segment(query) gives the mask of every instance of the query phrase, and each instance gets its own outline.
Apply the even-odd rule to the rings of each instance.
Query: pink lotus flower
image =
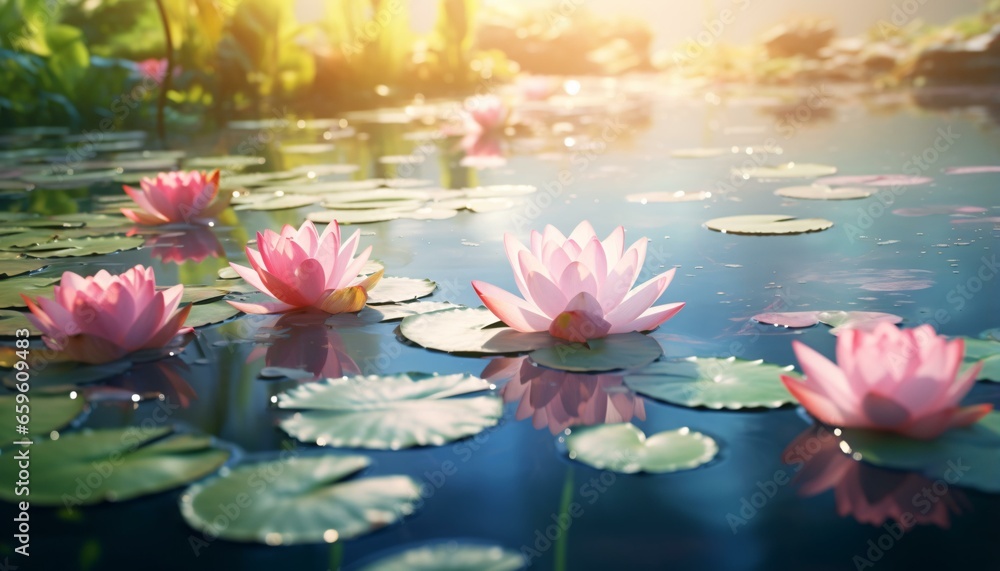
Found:
[[[482,378],[497,382],[509,379],[500,392],[506,403],[517,403],[516,418],[520,421],[530,417],[536,430],[547,427],[552,434],[557,434],[572,426],[628,422],[635,418],[646,420],[643,399],[624,386],[624,376],[605,374],[598,375],[564,372],[536,366],[525,356],[517,358],[494,358],[481,374]]]
[[[500,98],[494,95],[483,95],[469,98],[465,102],[465,115],[466,133],[479,135],[498,132],[504,127],[509,116],[509,109]]]
[[[231,267],[250,284],[274,298],[278,302],[256,303],[228,302],[241,311],[259,314],[285,312],[292,309],[312,307],[333,314],[361,311],[367,301],[367,292],[378,283],[383,273],[382,269],[368,276],[358,276],[373,250],[370,245],[355,259],[361,232],[356,230],[347,241],[342,243],[339,225],[335,222],[329,224],[320,237],[312,222],[306,221],[298,230],[286,224],[280,234],[267,230],[257,233],[258,252],[247,246],[246,253],[253,269],[231,263]]]
[[[216,216],[228,207],[232,195],[227,192],[219,193],[219,171],[215,170],[210,174],[198,171],[176,171],[159,173],[155,179],[143,178],[140,182],[141,191],[123,184],[124,191],[139,205],[140,210],[121,208],[122,213],[131,220],[137,223],[147,225],[158,225],[172,223],[195,223],[204,222]]]
[[[190,310],[190,305],[178,310],[184,285],[177,285],[162,291],[156,291],[154,270],[138,265],[122,274],[114,276],[103,270],[91,277],[83,277],[71,272],[64,272],[60,284],[54,287],[54,299],[40,297],[35,301],[21,294],[31,312],[28,317],[36,327],[43,332],[46,345],[54,350],[65,352],[71,360],[94,364],[110,362],[138,350],[164,347],[178,334],[191,331],[181,327]]]
[[[685,303],[674,303],[651,307],[668,286],[675,272],[673,268],[633,289],[646,255],[646,238],[640,240],[624,251],[624,228],[619,226],[602,243],[588,221],[578,225],[568,239],[550,224],[543,233],[532,231],[530,250],[510,234],[504,236],[507,257],[514,270],[515,282],[524,299],[487,283],[473,280],[472,285],[486,306],[509,327],[522,332],[547,331],[555,337],[581,342],[613,334],[654,329],[677,313]]]
[[[158,84],[162,84],[167,75],[168,61],[166,58],[150,58],[136,63],[137,68],[141,76],[151,78]],[[175,76],[179,72],[179,68],[174,69]]]
[[[813,416],[827,425],[885,430],[920,439],[931,439],[951,428],[974,424],[993,409],[991,404],[960,407],[959,403],[972,387],[981,367],[980,363],[972,366],[964,374],[958,375],[964,352],[964,342],[960,339],[950,341],[936,334],[931,326],[926,325],[903,331],[883,322],[872,331],[846,330],[837,338],[837,365],[804,344],[793,341],[793,347],[806,378],[802,380],[783,375],[782,380],[786,387]]]

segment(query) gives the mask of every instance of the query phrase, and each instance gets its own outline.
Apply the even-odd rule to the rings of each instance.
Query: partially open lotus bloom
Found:
[[[685,303],[673,303],[657,306],[652,305],[666,289],[675,273],[673,268],[633,289],[646,255],[646,238],[641,239],[625,250],[624,245],[624,228],[619,226],[602,242],[588,221],[581,222],[568,238],[550,225],[541,233],[533,230],[529,249],[510,234],[505,235],[506,254],[514,271],[514,279],[523,299],[488,283],[473,280],[472,285],[486,306],[509,327],[522,332],[547,331],[555,337],[580,342],[613,334],[654,329],[677,313]]]
[[[375,286],[382,277],[383,269],[367,276],[359,275],[372,250],[371,245],[358,256],[354,257],[360,242],[360,231],[356,231],[343,243],[338,224],[333,221],[320,236],[312,222],[307,221],[298,229],[286,224],[280,234],[267,230],[257,233],[258,252],[247,246],[246,252],[251,268],[232,263],[231,267],[250,284],[278,301],[261,303],[228,302],[243,312],[259,314],[284,312],[292,309],[313,307],[331,314],[357,312],[364,308],[368,298],[367,292]]]
[[[216,170],[209,174],[199,171],[176,171],[159,173],[156,178],[141,178],[139,190],[124,184],[123,189],[138,205],[139,209],[121,208],[122,213],[131,220],[137,223],[147,225],[158,225],[174,223],[203,223],[215,217],[227,208],[232,195],[227,192],[219,193],[219,171]]]
[[[494,95],[482,95],[467,99],[465,103],[466,123],[466,132],[481,134],[499,131],[506,124],[509,114],[509,109],[500,98]]]
[[[965,344],[961,339],[949,341],[927,325],[904,331],[884,322],[871,331],[846,330],[837,339],[837,365],[799,341],[792,344],[806,379],[802,380],[783,375],[782,380],[786,387],[815,418],[828,425],[883,430],[918,439],[931,439],[951,428],[974,424],[993,409],[991,404],[961,407],[959,403],[972,387],[981,367],[979,363],[960,374]]]
[[[144,77],[148,77],[154,80],[158,84],[163,82],[166,77],[168,62],[165,58],[151,58],[137,62],[136,66],[140,74]],[[175,67],[175,72],[178,70]]]
[[[33,300],[21,294],[31,312],[28,317],[36,327],[43,332],[45,342],[51,349],[64,352],[71,360],[94,364],[110,362],[138,350],[165,347],[177,334],[191,331],[181,327],[190,310],[190,305],[178,310],[183,290],[183,285],[177,285],[162,291],[156,291],[154,270],[139,265],[120,275],[112,275],[103,269],[91,277],[83,277],[72,272],[64,272],[59,285],[54,286],[54,300],[43,297]]]

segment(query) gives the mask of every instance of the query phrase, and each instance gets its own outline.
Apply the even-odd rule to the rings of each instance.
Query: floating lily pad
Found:
[[[418,302],[391,304],[384,304],[373,307],[368,307],[364,310],[372,311],[378,314],[381,322],[399,320],[412,315],[416,315],[449,309],[461,308],[461,306],[448,302],[442,302],[426,301],[424,302]]]
[[[317,143],[313,144],[303,144],[281,145],[281,151],[290,154],[320,154],[334,151],[336,147],[331,143]]]
[[[852,329],[871,330],[881,322],[896,324],[902,322],[902,317],[892,314],[880,312],[852,311],[822,311],[817,314],[819,321],[832,327],[830,333],[836,335],[845,330]]]
[[[1000,382],[1000,343],[995,340],[987,339],[979,339],[968,337],[960,337],[964,340],[965,350],[964,358],[967,366],[982,360],[982,368],[976,380],[987,380]]]
[[[707,221],[705,226],[711,230],[725,233],[751,235],[774,235],[797,234],[822,231],[833,226],[833,222],[820,218],[814,218],[798,219],[792,216],[773,214],[766,214],[762,215],[746,215],[717,218]]]
[[[25,317],[25,313],[13,310],[0,310],[0,336],[15,337],[18,330],[25,329],[29,330],[29,336],[40,336],[41,332]]]
[[[215,303],[198,304],[194,305],[191,310],[184,323],[184,326],[197,328],[223,322],[242,313],[230,304],[224,301],[214,302]]]
[[[785,367],[765,363],[761,360],[749,361],[731,357],[726,359],[690,357],[682,360],[658,361],[638,372],[626,375],[625,382],[630,388],[639,393],[660,400],[679,405],[691,407],[706,407],[711,409],[774,408],[796,402],[780,380],[781,375],[796,376],[791,365]]]
[[[7,279],[35,271],[47,266],[47,263],[34,260],[0,260],[0,279]]]
[[[107,169],[107,170],[58,173],[48,173],[34,174],[23,176],[21,180],[31,183],[42,189],[64,189],[88,186],[100,182],[110,181],[120,172],[116,169]]]
[[[288,184],[277,186],[270,186],[258,189],[259,192],[278,192],[304,194],[323,194],[330,193],[359,191],[369,189],[375,189],[382,185],[382,179],[368,179],[357,181],[335,181],[309,182],[292,185]]]
[[[662,355],[662,348],[656,340],[642,333],[632,332],[590,340],[586,343],[565,343],[538,349],[530,353],[531,359],[538,364],[555,369],[578,372],[588,372],[607,371],[619,369],[632,369],[650,364]]]
[[[960,174],[972,174],[995,173],[1000,173],[1000,166],[996,165],[986,165],[982,166],[971,166],[949,167],[944,170],[945,174],[955,175]]]
[[[521,196],[525,196],[537,192],[537,187],[530,185],[489,185],[478,187],[461,189],[459,192],[463,194],[465,198],[507,198]]]
[[[420,495],[419,486],[410,477],[400,475],[361,478],[343,481],[348,477],[368,467],[371,459],[363,456],[294,456],[284,459],[243,465],[205,482],[193,485],[182,495],[180,505],[181,513],[187,523],[196,530],[232,541],[249,541],[278,545],[333,542],[353,538],[392,524],[411,513]],[[224,506],[246,504],[245,497],[251,500],[236,518],[225,517]]]
[[[118,360],[113,362],[94,365],[65,361],[47,363],[43,369],[32,369],[30,382],[32,389],[58,390],[68,392],[77,388],[81,385],[104,380],[121,374],[131,368],[132,362],[128,360]],[[17,386],[16,371],[8,371],[3,374],[3,385],[12,390]]]
[[[797,328],[810,327],[819,323],[818,311],[797,311],[795,312],[786,312],[764,313],[755,315],[751,318],[760,323],[789,328]]]
[[[25,437],[31,439],[36,439],[41,435],[48,436],[51,431],[59,429],[67,425],[81,414],[85,408],[85,404],[82,398],[71,398],[65,395],[55,396],[40,396],[33,394],[26,403],[30,409],[28,426],[29,432]],[[15,408],[18,404],[15,395],[1,395],[0,400],[0,410],[10,413],[0,417],[0,431],[6,435],[15,435],[16,421]]]
[[[933,180],[929,177],[925,177],[894,174],[886,175],[849,175],[823,178],[816,181],[816,184],[822,184],[832,186],[875,186],[879,187],[888,186],[903,186],[927,184]]]
[[[916,440],[886,432],[844,428],[841,437],[852,454],[859,454],[861,460],[880,467],[919,472],[931,480],[944,479],[949,483],[990,493],[1000,493],[1000,429],[1000,412],[992,412],[972,426],[952,429],[932,440]]]
[[[815,185],[789,187],[781,188],[775,191],[776,195],[789,198],[813,200],[846,200],[866,198],[872,195],[872,191],[864,188],[854,187],[839,187],[835,188],[826,185],[814,184]]]
[[[457,210],[436,206],[426,206],[419,209],[405,212],[402,217],[417,220],[440,220],[455,217],[458,212]]]
[[[730,149],[722,147],[703,147],[701,148],[696,148],[676,149],[670,152],[671,156],[676,158],[695,159],[719,157],[731,153]]]
[[[497,546],[467,545],[449,542],[449,543],[411,548],[397,554],[385,557],[363,567],[357,571],[516,571],[525,567],[525,561],[520,553]]]
[[[759,167],[754,167],[737,171],[746,178],[771,179],[800,178],[811,178],[825,176],[833,174],[837,172],[837,168],[833,166],[819,164],[791,162],[772,167],[763,166]],[[827,184],[833,183],[825,182]]]
[[[31,501],[33,505],[68,507],[97,504],[106,501],[123,501],[171,489],[200,478],[217,470],[229,457],[229,452],[216,448],[208,436],[176,433],[169,427],[149,429],[130,427],[124,428],[92,430],[63,434],[58,439],[37,442],[31,446]],[[16,481],[19,468],[13,454],[2,454],[0,458],[0,474],[9,481]],[[14,495],[14,485],[0,489],[0,499],[15,501],[21,498]],[[102,465],[107,472],[100,472]]]
[[[709,191],[675,191],[673,192],[653,192],[630,194],[626,196],[626,200],[630,202],[643,204],[652,203],[670,203],[700,201],[710,198],[713,194]]]
[[[247,167],[263,165],[267,160],[263,157],[240,155],[227,155],[225,156],[214,156],[191,158],[184,159],[183,164],[186,169],[213,169],[217,168],[225,170],[241,170]]]
[[[363,224],[395,220],[403,217],[404,213],[400,211],[391,209],[373,209],[369,210],[328,210],[324,211],[310,212],[306,215],[307,219],[315,223],[331,223],[335,221],[341,224]]]
[[[253,200],[238,204],[232,208],[235,210],[254,211],[272,211],[298,208],[315,204],[318,200],[317,196],[286,194],[281,196],[275,195],[260,197],[252,194]]]
[[[215,287],[205,286],[185,286],[183,292],[181,299],[181,304],[201,304],[208,303],[220,300],[225,296],[227,292]]]
[[[69,240],[59,240],[38,245],[27,249],[24,254],[36,258],[53,258],[101,255],[130,250],[138,249],[145,242],[142,237],[111,236],[102,238],[88,238]]]
[[[478,213],[485,213],[506,210],[512,208],[515,204],[512,200],[505,198],[494,198],[452,198],[435,201],[434,206],[440,208],[462,210],[467,210]]]
[[[239,279],[240,275],[234,270],[230,266],[226,266],[218,270],[217,274],[219,278],[223,280],[228,280]]]
[[[368,294],[368,304],[377,304],[396,303],[414,300],[431,295],[437,287],[436,282],[428,279],[420,279],[397,277],[383,277]]]
[[[426,348],[445,352],[464,353],[503,354],[531,351],[556,344],[559,340],[545,332],[531,333],[522,333],[505,326],[486,308],[463,308],[447,310],[405,317],[400,325],[400,333],[407,339]]]
[[[641,472],[660,474],[692,469],[711,461],[718,452],[718,446],[713,438],[686,428],[661,432],[648,437],[640,429],[629,423],[574,428],[566,438],[567,451],[570,458],[595,468],[629,474]]]
[[[58,281],[55,277],[27,277],[0,281],[0,308],[18,308],[27,306],[20,294],[35,298],[41,296],[51,297],[52,291],[52,285]]]
[[[281,422],[281,428],[299,440],[328,446],[395,450],[417,446],[437,446],[476,434],[486,428],[496,425],[503,413],[502,399],[492,395],[467,398],[447,398],[491,389],[488,382],[473,376],[460,374],[437,376],[410,373],[390,376],[346,377],[304,384],[278,395],[279,408],[302,410]]]

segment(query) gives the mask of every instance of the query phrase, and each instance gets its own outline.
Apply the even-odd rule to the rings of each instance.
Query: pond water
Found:
[[[808,94],[681,92],[672,86],[645,83],[631,90],[630,103],[584,120],[567,115],[572,128],[545,137],[515,136],[506,141],[507,164],[478,172],[458,166],[439,144],[410,175],[443,186],[530,184],[542,189],[503,211],[459,214],[446,220],[396,220],[359,226],[389,275],[433,279],[440,287],[430,299],[479,306],[469,281],[477,279],[514,289],[501,241],[505,231],[525,240],[530,231],[550,223],[567,232],[585,218],[603,235],[622,223],[629,241],[650,237],[645,275],[679,268],[662,300],[687,302],[683,311],[652,334],[668,357],[728,356],[794,365],[791,341],[796,338],[831,356],[836,339],[825,325],[796,330],[760,325],[749,318],[763,311],[854,310],[890,312],[904,318],[904,327],[930,321],[944,334],[974,336],[997,325],[1000,308],[995,265],[1000,174],[944,174],[948,167],[1000,164],[1000,128],[982,107],[921,108],[906,95],[871,97],[829,92],[821,105]],[[867,466],[845,477],[839,465],[785,464],[784,450],[810,426],[798,409],[721,411],[680,407],[629,394],[619,375],[603,375],[600,384],[553,374],[504,390],[505,414],[499,426],[454,444],[397,451],[358,450],[374,460],[366,474],[406,474],[425,486],[418,511],[399,524],[337,544],[277,547],[216,540],[192,549],[192,535],[177,506],[183,488],[118,504],[102,504],[74,512],[32,508],[32,559],[38,569],[201,569],[346,568],[406,544],[451,540],[491,543],[532,554],[532,569],[853,569],[864,556],[877,567],[996,568],[1000,496],[952,487],[917,527],[890,541],[879,513],[920,512],[895,490],[919,490],[933,482]],[[399,342],[395,322],[346,327],[294,326],[285,339],[254,343],[258,328],[277,319],[247,316],[202,330],[178,358],[110,382],[134,392],[163,392],[166,400],[95,402],[82,427],[121,427],[164,420],[211,434],[249,454],[275,452],[287,442],[305,451],[276,426],[286,414],[273,406],[272,397],[298,383],[258,378],[262,367],[311,364],[350,371],[349,359],[365,374],[425,372],[481,374],[492,360],[448,355]],[[662,475],[622,475],[591,468],[566,458],[560,429],[583,420],[561,411],[581,409],[582,400],[602,401],[610,394],[632,396],[624,416],[648,434],[685,426],[713,437],[721,449],[713,462],[694,470]],[[305,209],[239,213],[238,225],[186,236],[189,253],[195,240],[220,241],[226,256],[178,264],[160,246],[68,263],[78,271],[152,264],[161,283],[212,283],[227,260],[244,263],[243,246],[255,231],[303,221]],[[774,195],[775,188],[808,184],[810,179],[765,180],[730,177],[731,168],[789,162],[833,165],[841,175],[904,174],[932,177],[930,184],[885,188],[883,197],[839,201],[797,200]],[[366,122],[363,117],[349,124],[363,135],[333,140],[335,148],[314,154],[266,155],[286,167],[329,162],[360,163],[361,171],[332,180],[394,175],[377,157],[412,153],[421,143],[403,134],[426,128]],[[823,232],[778,236],[746,236],[709,231],[706,220],[743,213],[827,218],[835,225]],[[231,131],[192,146],[188,154],[233,152],[257,130]],[[631,193],[711,191],[705,200],[645,204],[626,200]],[[892,211],[939,206],[984,207],[978,214],[903,216]],[[981,381],[967,400],[1000,404],[1000,385]],[[676,149],[719,147],[723,154],[704,158],[676,158]],[[286,134],[284,143],[322,144],[321,131]],[[7,198],[8,210],[25,210],[31,198]],[[976,275],[986,280],[979,292],[968,291]],[[113,196],[113,184],[90,191]],[[0,541],[11,554],[10,537]]]

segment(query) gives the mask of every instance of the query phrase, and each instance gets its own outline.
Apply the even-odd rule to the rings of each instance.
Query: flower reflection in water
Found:
[[[264,357],[266,366],[300,370],[310,373],[312,378],[303,378],[298,380],[314,380],[322,378],[336,378],[348,375],[362,374],[360,368],[347,353],[341,336],[327,325],[326,321],[330,316],[326,313],[306,311],[284,314],[274,320],[272,325],[264,325],[261,329],[261,333],[267,333],[264,341],[270,344],[256,346],[248,357],[247,363]]]
[[[517,358],[498,358],[492,360],[482,373],[483,378],[497,383],[510,379],[500,390],[506,403],[517,403],[516,418],[522,420],[531,417],[533,426],[538,430],[547,426],[552,434],[556,434],[572,426],[627,422],[634,418],[645,420],[644,402],[640,397],[626,387],[622,375],[604,374],[596,375],[565,372],[534,366],[526,356]]]
[[[152,235],[146,239],[144,247],[150,249],[151,255],[165,263],[181,264],[188,261],[198,263],[209,257],[217,258],[225,255],[223,246],[211,228],[202,226],[192,226],[176,231]]]
[[[162,400],[167,404],[187,408],[197,397],[197,393],[185,379],[191,377],[192,373],[188,364],[178,357],[164,359],[136,364],[126,372],[105,383],[86,387],[83,391],[88,402],[99,402],[106,401],[130,405],[138,400]]]
[[[470,133],[461,140],[460,145],[465,154],[459,165],[469,168],[494,168],[506,165],[506,159],[503,154],[502,144],[503,140],[501,136],[493,133]]]
[[[783,460],[798,467],[796,478],[800,495],[811,498],[832,488],[834,492],[838,516],[850,516],[860,523],[881,526],[890,519],[896,521],[907,531],[915,525],[934,525],[947,530],[950,526],[950,514],[961,514],[961,506],[968,506],[968,500],[962,492],[943,480],[933,481],[916,473],[884,469],[855,460],[841,450],[839,439],[826,428],[813,426],[798,436],[784,451]]]

